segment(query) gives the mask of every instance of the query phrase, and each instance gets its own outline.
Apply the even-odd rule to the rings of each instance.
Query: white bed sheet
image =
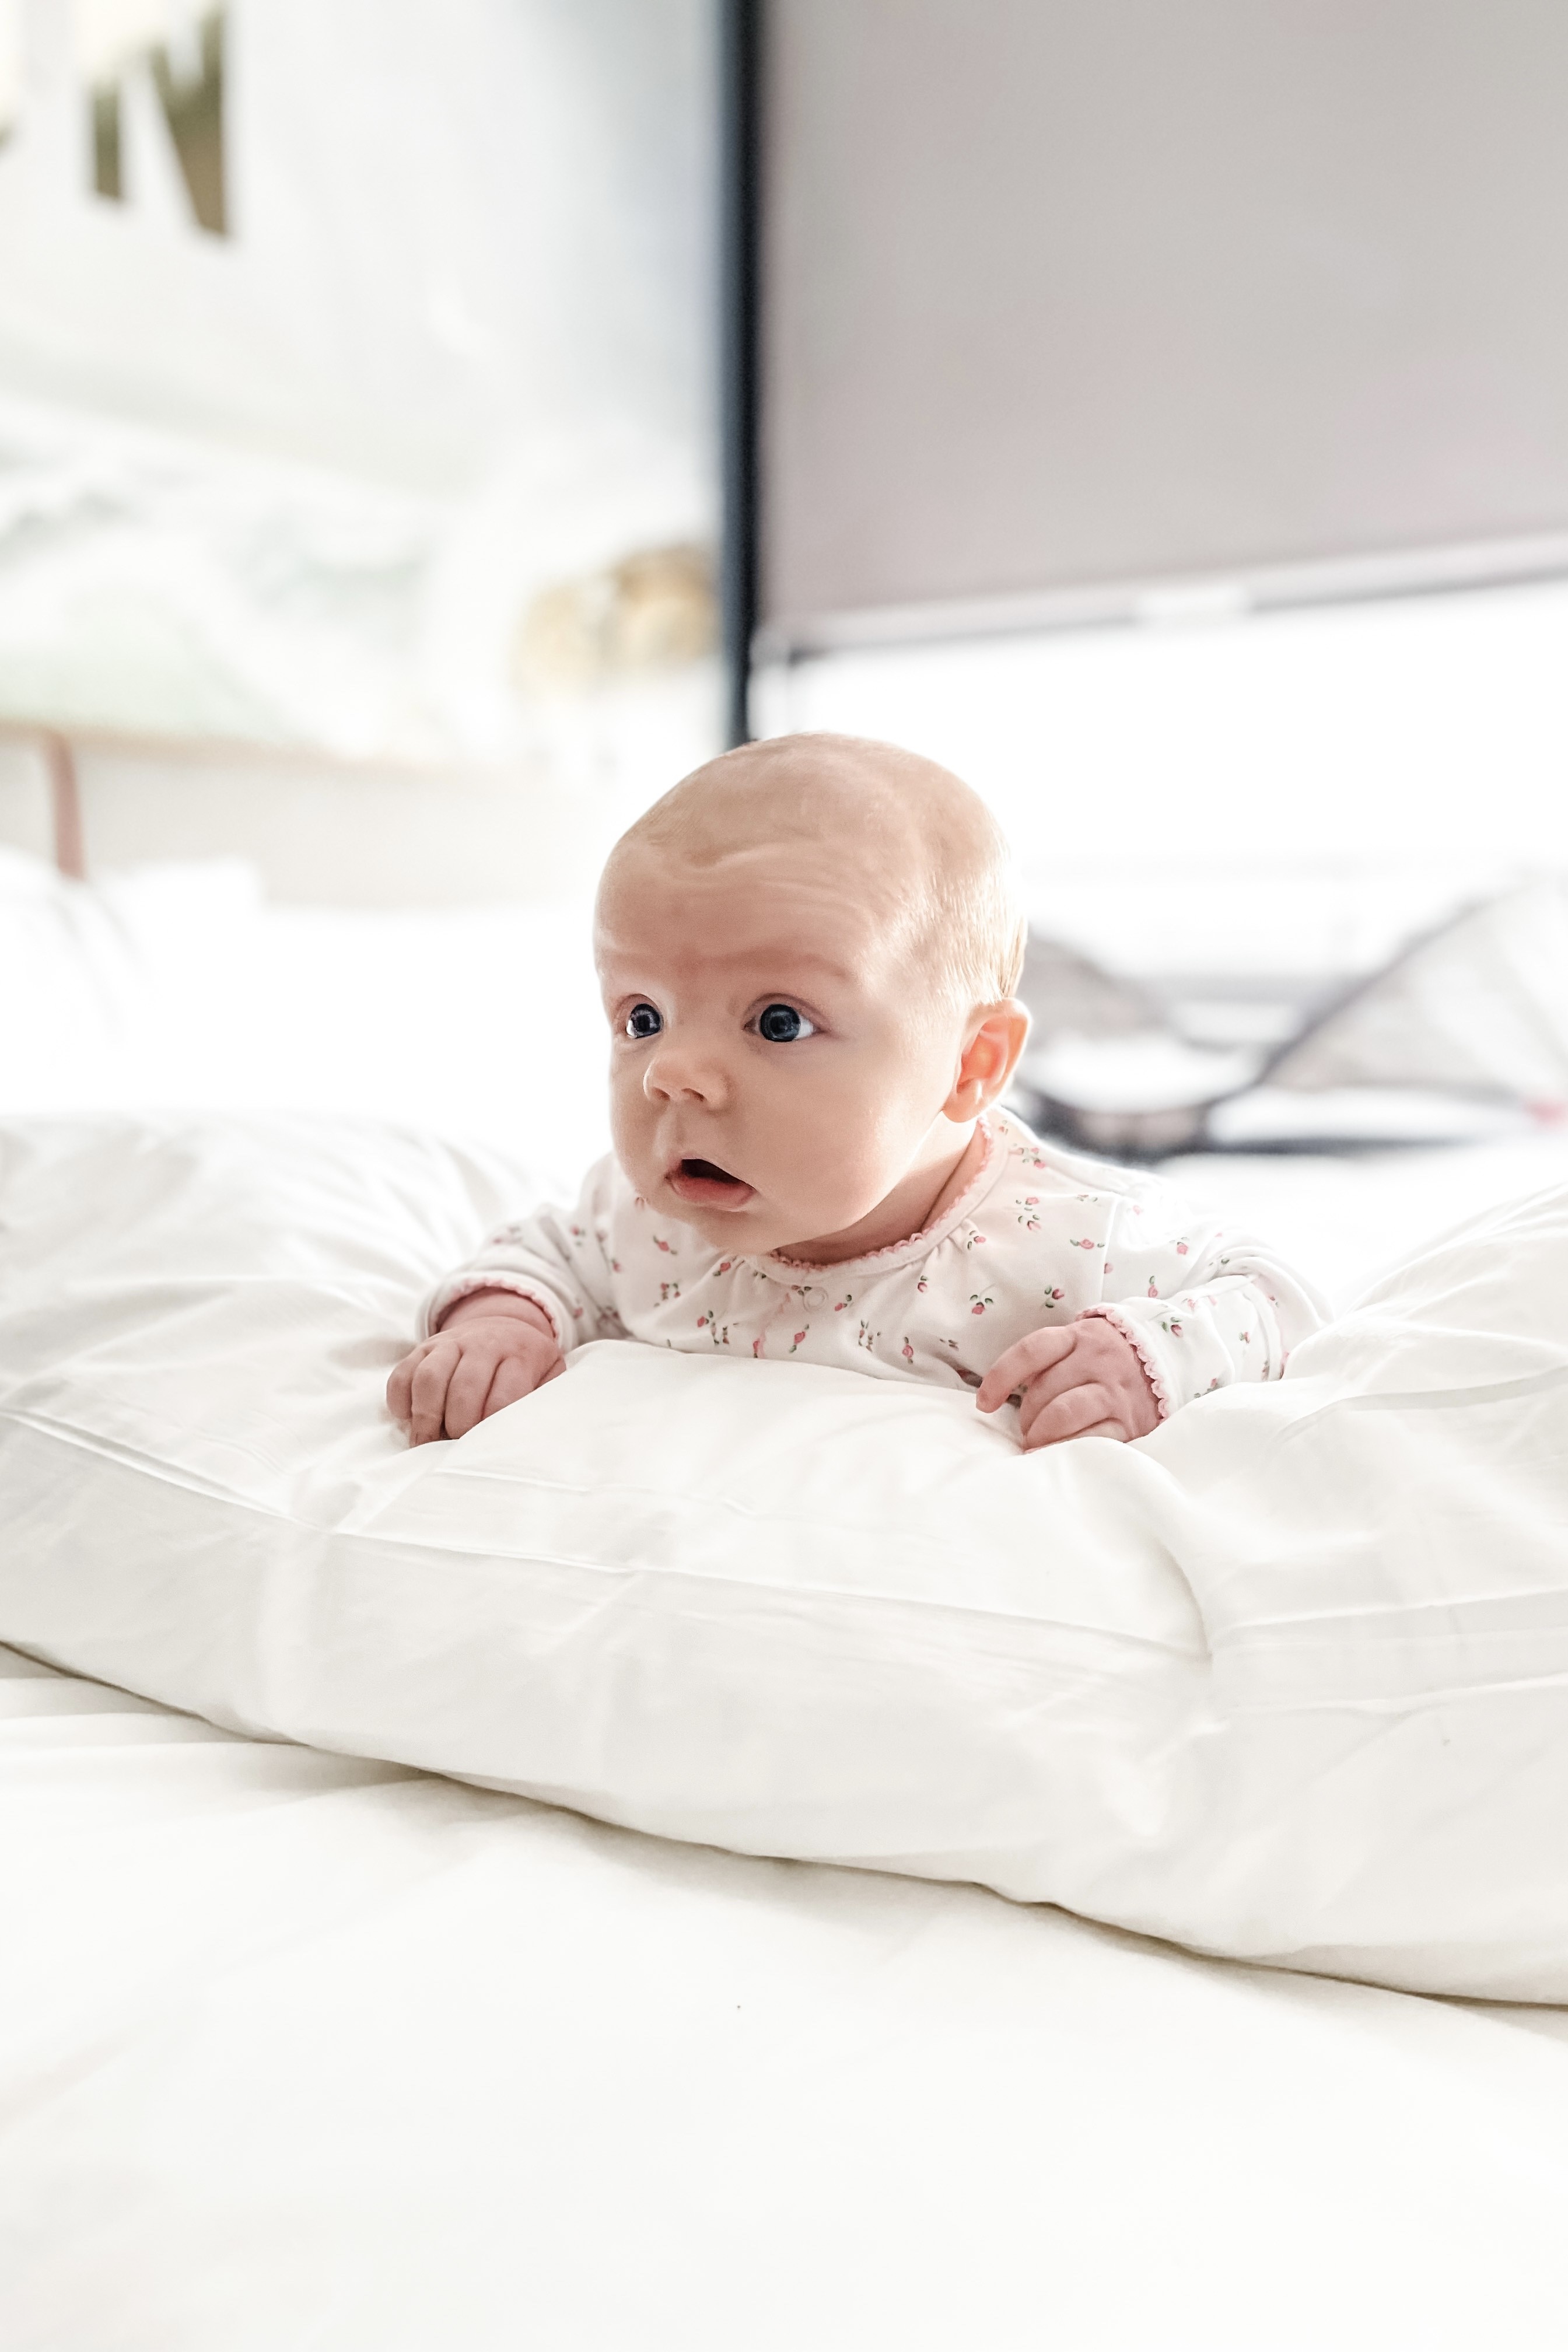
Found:
[[[1568,2284],[1568,2021],[1552,2012],[1488,2010],[1198,1960],[981,1893],[685,1850],[392,1768],[243,1740],[0,1653],[0,1788],[8,1923],[0,1948],[0,2338],[15,2352],[393,2352],[818,2347],[1557,2347]]]

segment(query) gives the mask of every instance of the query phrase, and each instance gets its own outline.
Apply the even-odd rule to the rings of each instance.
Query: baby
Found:
[[[1015,997],[1025,944],[1005,841],[979,798],[932,761],[868,740],[823,734],[776,739],[729,753],[687,777],[625,835],[609,858],[597,899],[595,950],[610,1028],[613,1153],[592,1171],[572,1214],[547,1208],[502,1229],[425,1302],[422,1339],[391,1373],[387,1402],[416,1444],[462,1433],[562,1372],[573,1347],[603,1337],[751,1358],[788,1358],[971,1388],[986,1413],[1017,1397],[1026,1449],[1087,1435],[1132,1440],[1208,1391],[1279,1377],[1289,1351],[1321,1318],[1312,1295],[1269,1254],[1192,1215],[1157,1181],[1048,1149],[999,1106],[1025,1044],[1029,1016]]]

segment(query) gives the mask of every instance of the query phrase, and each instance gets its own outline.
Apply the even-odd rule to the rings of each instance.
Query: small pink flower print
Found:
[[[1063,1300],[1066,1293],[1059,1287],[1047,1289],[1044,1294],[1045,1304],[1048,1307],[1054,1307]]]
[[[929,1278],[923,1272],[917,1280],[917,1294],[923,1294],[929,1289]]]
[[[857,1337],[857,1344],[868,1352],[874,1352],[876,1340],[879,1338],[879,1333],[874,1332],[866,1321],[861,1319]]]
[[[1243,1330],[1239,1335],[1240,1343],[1248,1346],[1252,1343],[1250,1332]]]
[[[910,1341],[906,1335],[902,1342],[900,1352],[907,1363],[912,1365],[914,1360],[914,1351]]]
[[[581,1226],[575,1223],[571,1223],[569,1230],[574,1239],[580,1241],[585,1237],[585,1230]]]
[[[752,1349],[754,1359],[761,1360],[763,1354],[765,1334],[760,1334],[752,1339]]]
[[[580,1305],[574,1305],[572,1308],[572,1314],[574,1320],[583,1319],[584,1310]]]
[[[679,1283],[667,1281],[660,1284],[660,1303],[668,1303],[680,1297],[680,1288]]]
[[[618,1275],[623,1271],[620,1262],[613,1257],[610,1261],[612,1271]]]
[[[990,1295],[971,1294],[972,1303],[971,1311],[973,1316],[982,1315],[994,1303],[994,1299]]]
[[[845,1311],[852,1303],[853,1294],[847,1294],[844,1297],[836,1303],[833,1309],[836,1314]]]
[[[1079,1248],[1086,1252],[1093,1252],[1101,1245],[1090,1238],[1075,1238],[1070,1241],[1068,1245]]]
[[[1161,1319],[1162,1327],[1171,1336],[1178,1339],[1183,1336],[1183,1324],[1178,1320],[1169,1318]]]
[[[807,1330],[803,1328],[795,1333],[793,1338],[790,1349],[791,1354],[795,1352],[807,1338]]]
[[[656,1235],[652,1237],[656,1247],[666,1254],[672,1254],[672,1244],[667,1240]]]
[[[1189,1254],[1189,1244],[1184,1238],[1175,1243],[1175,1251],[1176,1255],[1184,1256]]]
[[[1147,1296],[1152,1298],[1160,1296],[1156,1282],[1152,1276],[1148,1285]]]
[[[1207,1392],[1212,1392],[1217,1391],[1221,1385],[1218,1376],[1214,1376],[1210,1381]]]
[[[1026,1207],[1034,1207],[1038,1205],[1039,1196],[1031,1194],[1024,1197],[1018,1205]]]
[[[1115,1269],[1111,1262],[1107,1259],[1104,1265],[1103,1270],[1104,1276],[1109,1276],[1114,1273]]]
[[[715,1270],[717,1274],[722,1275],[731,1270],[733,1261],[727,1258],[721,1261]]]

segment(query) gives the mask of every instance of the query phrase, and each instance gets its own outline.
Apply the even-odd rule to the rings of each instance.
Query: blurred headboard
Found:
[[[258,868],[271,896],[294,901],[389,906],[475,904],[560,898],[591,880],[606,830],[618,829],[616,794],[577,791],[543,755],[491,766],[349,759],[283,748],[0,719],[0,841],[47,856],[69,877],[152,862],[241,856]]]

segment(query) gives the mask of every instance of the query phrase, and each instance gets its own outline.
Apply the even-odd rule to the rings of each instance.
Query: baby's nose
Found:
[[[661,1037],[644,1066],[644,1094],[655,1100],[692,1100],[712,1105],[728,1097],[728,1078],[720,1058],[700,1049],[696,1044],[667,1036]]]

